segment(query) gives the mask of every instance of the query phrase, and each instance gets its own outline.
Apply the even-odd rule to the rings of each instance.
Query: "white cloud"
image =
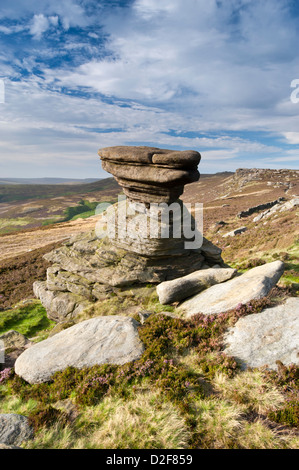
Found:
[[[47,17],[46,17],[42,14],[37,14],[39,15],[34,15],[30,27],[30,34],[35,37],[34,38],[38,40],[42,38],[43,33],[47,31],[49,27],[49,21]]]
[[[38,40],[50,28],[61,26],[66,30],[72,26],[85,27],[92,24],[92,31],[65,39],[62,52],[75,57],[87,53],[94,58],[78,66],[66,61],[60,68],[43,69],[46,80],[35,79],[7,84],[7,102],[1,110],[1,154],[20,164],[23,160],[37,166],[52,162],[58,167],[64,165],[65,177],[72,167],[72,162],[98,161],[96,153],[99,147],[114,145],[155,145],[168,148],[194,148],[202,153],[201,171],[217,171],[234,169],[241,166],[278,167],[280,161],[296,162],[296,155],[283,152],[283,146],[299,144],[298,124],[299,108],[290,102],[290,82],[298,75],[299,59],[295,46],[299,38],[296,24],[286,10],[287,0],[226,0],[222,2],[213,0],[136,0],[127,9],[111,8],[110,13],[92,18],[84,8],[89,2],[70,0],[36,2],[15,0],[15,7],[19,6],[22,14],[31,15],[30,33]],[[106,100],[67,96],[61,92],[62,88],[71,89],[84,87],[112,98],[110,105]],[[15,64],[31,73],[36,68],[36,52],[32,47],[30,57],[20,58]],[[257,137],[250,137],[247,132],[266,132],[281,139],[281,144],[265,144]],[[87,38],[97,39],[103,31],[107,36],[106,49],[101,45],[103,53],[99,59],[99,49]],[[53,47],[39,51],[45,61],[61,53]],[[11,9],[11,2],[3,0],[4,11]],[[99,36],[93,29],[97,23],[99,27]],[[186,137],[191,130],[197,137]],[[101,130],[120,129],[100,134]],[[12,19],[15,12],[14,8],[10,14]]]
[[[58,25],[59,17],[57,16],[49,16],[48,19],[52,25],[56,26]]]
[[[285,131],[284,136],[286,139],[290,144],[299,145],[299,132],[286,132]]]
[[[296,25],[285,13],[285,1],[263,2],[240,0],[230,0],[219,7],[219,3],[214,0],[207,2],[202,0],[186,2],[182,0],[137,0],[123,22],[116,14],[110,16],[103,27],[110,36],[109,49],[113,56],[99,60],[94,59],[67,73],[64,69],[58,77],[64,86],[86,86],[107,95],[136,100],[149,104],[170,105],[186,116],[191,113],[196,117],[203,116],[209,124],[246,128],[247,124],[256,127],[257,120],[263,127],[268,120],[270,130],[276,108],[290,96],[289,84],[299,64],[294,45],[298,36]],[[238,23],[232,24],[231,15],[238,6],[244,8],[240,10]],[[283,121],[279,127],[283,129]]]

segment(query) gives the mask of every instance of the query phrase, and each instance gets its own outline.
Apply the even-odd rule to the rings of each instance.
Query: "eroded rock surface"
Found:
[[[10,330],[0,336],[0,358],[3,357],[5,362],[1,363],[0,361],[0,370],[2,369],[9,368],[13,367],[15,362],[17,358],[23,351],[31,346],[32,342],[28,340],[25,336],[18,332],[14,330]]]
[[[170,281],[163,282],[157,286],[157,291],[160,303],[165,304],[183,300],[211,286],[231,279],[236,272],[236,270],[231,268],[212,268],[208,269],[205,269],[194,272],[186,276]]]
[[[178,199],[183,192],[184,185],[198,180],[200,176],[197,167],[200,161],[201,157],[199,153],[193,150],[183,151],[176,151],[151,147],[116,146],[101,149],[97,152],[101,158],[103,169],[112,174],[123,189],[124,193],[133,201],[140,201],[144,203],[166,202],[170,203]]]
[[[84,321],[58,333],[54,336],[36,344],[19,356],[15,364],[15,372],[29,383],[40,383],[48,381],[55,372],[61,371],[70,366],[81,368],[102,364],[123,364],[137,359],[142,355],[144,348],[139,338],[137,328],[139,324],[131,318],[118,316],[106,316]]]
[[[226,347],[224,351],[228,355],[233,356],[240,361],[243,366],[256,367],[267,366],[272,369],[277,369],[276,361],[280,361],[285,365],[289,365],[293,363],[299,366],[299,298],[288,298],[284,304],[266,309],[260,313],[246,316],[239,319],[233,328],[230,328],[228,332],[225,336]]]
[[[221,313],[237,307],[238,304],[244,304],[254,299],[258,299],[266,296],[269,292],[277,283],[284,271],[284,263],[280,261],[276,261],[252,269],[245,273],[228,281],[213,286],[187,300],[181,304],[181,310],[185,312],[187,318],[195,314],[200,313],[208,315]]]
[[[110,147],[99,150],[103,168],[114,176],[128,197],[107,208],[98,221],[94,231],[73,238],[61,247],[44,256],[46,260],[54,264],[47,271],[47,280],[43,282],[39,281],[34,284],[34,291],[47,310],[49,317],[56,321],[67,321],[73,318],[85,308],[120,288],[136,285],[156,284],[190,274],[195,271],[215,265],[225,266],[221,257],[221,250],[203,237],[197,218],[202,213],[198,210],[193,218],[187,207],[178,198],[183,191],[184,185],[200,179],[197,169],[201,154],[192,150],[183,152],[149,147],[128,147]]]
[[[28,418],[24,416],[16,414],[0,414],[0,443],[10,446],[19,446],[25,441],[33,438],[34,435],[32,427],[29,425]]]

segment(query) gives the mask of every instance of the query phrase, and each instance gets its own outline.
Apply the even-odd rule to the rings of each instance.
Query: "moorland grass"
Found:
[[[14,330],[28,337],[36,336],[39,332],[43,332],[54,327],[55,323],[48,318],[45,309],[39,300],[32,300],[24,303],[19,303],[13,308],[8,310],[0,311],[0,335],[10,330]]]
[[[290,428],[295,424],[294,417],[286,422],[287,429],[282,434],[278,428],[286,414],[285,409],[289,407],[290,387],[293,391],[292,399],[298,393],[297,372],[287,367],[285,378],[277,382],[277,373],[253,370],[242,371],[234,359],[224,355],[222,340],[224,332],[242,316],[260,311],[269,304],[269,299],[265,298],[224,314],[213,316],[196,315],[188,321],[160,314],[150,316],[139,329],[139,335],[145,346],[145,352],[139,360],[122,365],[103,365],[79,370],[71,367],[61,372],[57,372],[48,383],[30,385],[12,372],[0,387],[0,412],[13,410],[29,417],[36,431],[35,439],[23,445],[28,448],[235,448],[297,448],[299,441]],[[70,399],[78,411],[78,417],[74,422],[62,411],[57,411],[56,402]],[[271,420],[271,427],[264,416]]]

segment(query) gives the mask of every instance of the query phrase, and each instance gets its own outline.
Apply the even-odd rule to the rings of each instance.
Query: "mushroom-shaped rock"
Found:
[[[116,146],[101,149],[97,152],[101,157],[103,169],[112,174],[123,189],[124,192],[130,200],[147,203],[160,202],[165,202],[170,203],[174,201],[183,193],[184,185],[198,180],[200,176],[197,167],[201,158],[200,154],[195,150],[178,151],[148,147]]]

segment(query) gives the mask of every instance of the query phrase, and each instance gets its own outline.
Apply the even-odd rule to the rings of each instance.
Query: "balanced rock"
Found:
[[[32,439],[34,435],[32,427],[29,424],[28,418],[24,416],[16,414],[0,414],[0,443],[10,446],[18,446],[22,444],[22,442]]]
[[[184,185],[199,180],[199,174],[197,167],[200,161],[201,157],[199,153],[193,150],[183,151],[177,151],[148,147],[117,146],[100,149],[98,153],[101,157],[103,169],[112,174],[130,200],[146,203],[165,202],[170,203],[176,200],[183,192]]]
[[[187,318],[195,314],[200,313],[208,315],[212,314],[216,314],[227,311],[236,307],[240,304],[245,304],[252,300],[261,298],[267,295],[269,292],[277,283],[284,271],[284,263],[280,261],[275,261],[252,269],[245,273],[228,281],[213,286],[185,301],[180,306],[181,310],[185,312]]]
[[[45,307],[50,318],[56,321],[68,321],[75,317],[92,303],[103,299],[112,292],[117,293],[119,288],[136,285],[156,284],[190,274],[205,267],[211,267],[216,264],[223,266],[221,250],[202,236],[201,221],[201,208],[196,209],[193,217],[185,204],[177,198],[182,194],[184,185],[200,179],[197,169],[201,154],[192,150],[182,152],[148,147],[125,147],[106,148],[99,150],[103,168],[114,176],[121,186],[126,196],[125,200],[120,197],[118,203],[109,206],[96,222],[94,231],[78,235],[43,257],[53,264],[47,271],[47,280],[43,282],[39,281],[34,284],[34,292]]]
[[[137,359],[142,355],[144,348],[139,338],[137,329],[138,323],[133,318],[117,316],[99,317],[84,321],[58,333],[54,336],[36,344],[19,356],[15,364],[15,373],[31,384],[49,381],[54,373],[65,369],[70,366],[80,369],[102,364],[123,364]]]
[[[244,367],[256,367],[267,366],[272,369],[277,369],[276,361],[280,361],[285,365],[295,364],[299,366],[299,298],[288,298],[284,304],[266,309],[260,313],[246,316],[239,319],[233,328],[230,328],[224,338],[226,346],[224,352],[229,355],[235,357]]]
[[[165,304],[183,300],[211,286],[231,279],[236,272],[236,270],[231,268],[210,268],[196,271],[186,276],[170,281],[166,281],[158,285],[156,289],[158,294],[160,303]]]
[[[177,151],[148,147],[139,147],[123,146],[105,148],[99,150],[103,168],[113,175],[122,188],[128,200],[121,201],[107,212],[106,220],[108,229],[113,231],[112,242],[113,246],[145,256],[156,257],[165,257],[186,256],[190,251],[187,241],[198,241],[197,247],[194,242],[191,250],[200,249],[202,242],[202,234],[198,232],[195,219],[191,215],[186,207],[178,198],[183,193],[184,185],[198,180],[200,175],[197,169],[201,157],[199,153],[193,150],[183,151]],[[186,224],[190,225],[187,236],[185,236]]]

